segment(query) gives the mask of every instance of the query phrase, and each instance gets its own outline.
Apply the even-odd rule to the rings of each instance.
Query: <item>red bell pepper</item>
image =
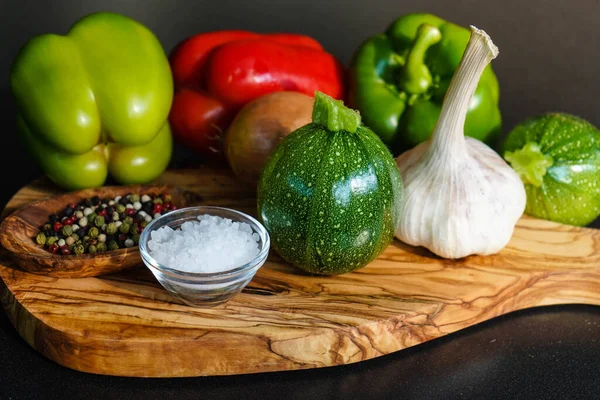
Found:
[[[313,38],[297,34],[259,34],[247,31],[231,30],[196,35],[183,41],[173,51],[170,58],[176,91],[169,119],[175,137],[185,145],[205,155],[221,154],[221,136],[239,109],[251,100],[268,93],[285,90],[302,92],[311,95],[317,90],[339,99],[344,97],[344,68],[335,57],[323,50],[322,46]]]

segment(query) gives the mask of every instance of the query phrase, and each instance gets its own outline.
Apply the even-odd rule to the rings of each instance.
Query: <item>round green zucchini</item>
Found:
[[[399,215],[403,192],[401,176],[389,150],[373,132],[360,124],[360,118],[357,113],[344,107],[342,103],[317,92],[313,115],[313,122],[293,132],[280,143],[267,162],[259,183],[258,192],[258,210],[260,218],[271,236],[272,247],[284,259],[293,265],[311,273],[330,275],[345,273],[361,268],[379,255],[392,240]]]
[[[565,113],[551,113],[527,120],[516,127],[509,134],[504,145],[504,157],[520,176],[525,185],[527,196],[526,214],[540,218],[573,225],[582,226],[589,224],[600,215],[600,132],[591,124],[580,118]]]

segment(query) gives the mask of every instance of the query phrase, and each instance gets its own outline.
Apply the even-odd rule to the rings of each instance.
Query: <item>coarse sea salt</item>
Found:
[[[170,268],[186,272],[201,273],[216,273],[239,267],[249,262],[259,254],[259,235],[253,231],[249,224],[242,222],[235,222],[230,219],[209,215],[200,215],[197,221],[187,221],[181,225],[180,229],[173,229],[169,227],[162,227],[150,233],[150,239],[147,245],[151,256],[162,265]]]

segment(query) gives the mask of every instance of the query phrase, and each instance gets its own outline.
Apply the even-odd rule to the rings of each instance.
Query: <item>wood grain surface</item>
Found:
[[[498,255],[485,257],[475,256],[455,261],[443,260],[420,248],[413,248],[395,240],[378,259],[359,271],[335,277],[309,276],[287,265],[274,254],[241,294],[225,305],[210,310],[186,307],[171,297],[144,267],[101,277],[74,279],[63,279],[27,273],[11,262],[5,251],[0,255],[0,275],[5,284],[0,288],[4,309],[23,338],[46,357],[72,369],[101,374],[152,377],[222,375],[313,368],[353,363],[394,352],[468,327],[502,314],[529,307],[571,303],[600,305],[600,233],[596,230],[571,227],[524,217],[519,223],[509,245]],[[255,195],[236,182],[228,171],[206,167],[202,169],[169,171],[157,183],[178,187],[195,196],[195,203],[229,207],[255,214]],[[51,194],[53,190],[40,181],[20,190],[7,206],[8,212]]]

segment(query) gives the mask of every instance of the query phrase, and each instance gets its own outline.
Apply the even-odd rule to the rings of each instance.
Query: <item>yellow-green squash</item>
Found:
[[[258,213],[270,235],[273,248],[280,256],[293,265],[311,273],[330,275],[349,272],[363,267],[380,254],[391,241],[398,221],[403,194],[402,180],[393,158],[388,149],[372,131],[361,124],[359,113],[344,107],[343,103],[317,91],[313,112],[313,122],[293,132],[280,143],[267,162],[258,186]]]
[[[552,113],[530,119],[520,124],[509,133],[504,145],[504,157],[520,176],[524,183],[527,195],[527,203],[525,213],[540,218],[568,224],[582,226],[590,223],[600,215],[600,132],[593,125],[582,119],[565,113]]]

